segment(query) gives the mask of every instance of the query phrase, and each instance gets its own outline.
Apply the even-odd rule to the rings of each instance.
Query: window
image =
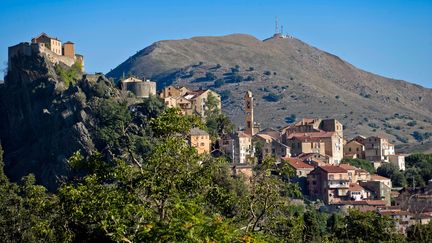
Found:
[[[349,152],[351,152],[351,148],[349,148]]]
[[[203,143],[200,143],[200,146],[203,146],[201,147],[205,146],[205,143],[201,142]]]

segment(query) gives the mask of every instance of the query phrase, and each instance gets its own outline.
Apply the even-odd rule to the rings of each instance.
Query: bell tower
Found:
[[[247,91],[244,97],[245,101],[246,122],[246,127],[244,131],[247,134],[251,136],[255,135],[256,131],[255,130],[254,117],[253,112],[254,100],[253,95],[251,91]]]

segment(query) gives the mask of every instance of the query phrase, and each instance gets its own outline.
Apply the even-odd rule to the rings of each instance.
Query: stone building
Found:
[[[181,109],[184,115],[197,115],[201,117],[206,117],[207,104],[210,97],[216,100],[216,107],[220,112],[221,108],[221,99],[220,95],[213,91],[209,89],[205,90],[190,90],[185,87],[178,88],[173,86],[167,86],[160,92],[159,96],[164,100],[165,104],[169,107],[176,107]]]
[[[401,154],[393,154],[395,155],[390,155],[388,156],[389,160],[390,163],[394,165],[400,170],[404,171],[405,169],[405,155]]]
[[[309,195],[315,198],[321,199],[325,204],[331,204],[339,202],[345,197],[347,196],[349,189],[349,178],[347,170],[344,169],[338,166],[330,165],[324,166],[317,167],[307,175],[308,187]]]
[[[255,123],[254,118],[254,99],[253,95],[251,91],[247,91],[244,97],[245,101],[245,106],[246,118],[245,123],[246,121],[246,127],[244,131],[245,133],[251,135],[249,136],[253,136],[260,130],[259,125],[260,124]]]
[[[294,124],[286,127],[281,130],[282,138],[282,142],[289,146],[294,142],[290,142],[293,138],[297,140],[303,140],[310,143],[309,147],[317,152],[317,150],[321,151],[321,142],[324,142],[324,154],[330,156],[330,164],[339,164],[343,157],[343,127],[341,123],[334,119],[311,119],[305,118]],[[291,147],[293,155],[297,152],[295,148]],[[298,148],[298,141],[295,142]]]
[[[291,155],[290,151],[290,147],[282,143],[275,138],[267,134],[266,134],[259,133],[254,136],[253,137],[254,143],[256,144],[255,148],[259,155],[258,162],[261,162],[264,158],[268,157],[272,157],[276,159],[277,162],[280,162],[281,158],[290,157]],[[258,143],[261,146],[257,146]]]
[[[44,33],[41,33],[38,37],[32,38],[31,43],[27,42],[23,42],[16,45],[8,48],[8,70],[12,70],[11,63],[11,59],[19,55],[27,56],[40,55],[44,55],[51,63],[56,64],[61,63],[70,67],[78,61],[81,65],[82,70],[84,73],[84,57],[81,55],[75,53],[74,43],[68,42],[62,45],[62,43],[58,38],[51,37]]]
[[[350,158],[365,159],[365,149],[364,145],[360,143],[355,140],[351,140],[344,145],[344,157],[346,158]]]
[[[380,162],[389,162],[389,155],[393,155],[395,154],[394,145],[390,143],[389,143],[388,139],[381,136],[373,136],[369,137],[364,140],[365,150],[365,159],[374,162],[379,162],[378,166]]]
[[[153,82],[149,80],[144,81],[134,77],[130,77],[121,81],[123,91],[129,91],[139,98],[147,98],[151,96],[152,95],[156,95],[156,82]]]
[[[54,37],[51,37],[46,34],[46,33],[42,33],[36,37],[32,38],[31,41],[33,43],[37,43],[42,44],[48,49],[58,55],[63,55],[62,46],[62,44],[60,40]]]
[[[205,131],[201,129],[197,128],[192,128],[189,133],[188,140],[190,146],[195,148],[197,150],[198,154],[205,154],[205,153],[209,154],[211,151],[211,142],[210,135]]]

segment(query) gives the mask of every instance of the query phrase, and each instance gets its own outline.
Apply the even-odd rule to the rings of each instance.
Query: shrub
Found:
[[[254,71],[254,67],[249,67],[247,71]]]
[[[243,80],[246,81],[253,81],[256,79],[254,77],[249,75],[250,76],[248,76]]]
[[[227,99],[231,96],[231,92],[229,90],[225,90],[220,92],[221,98],[222,101]]]
[[[216,79],[218,80],[214,81],[214,87],[218,87],[216,88],[220,87],[225,84],[225,81],[222,79]]]
[[[206,75],[206,79],[210,81],[212,81],[216,79],[217,77],[214,73],[210,72],[207,72]]]
[[[414,121],[411,121],[407,123],[407,125],[413,127],[417,125],[417,123],[414,119]]]
[[[268,95],[264,96],[263,95],[263,99],[265,99],[267,101],[272,102],[276,102],[282,99],[283,97],[283,95],[281,94],[269,93]]]
[[[296,115],[295,114],[291,114],[290,116],[285,117],[285,122],[289,124],[294,123],[296,119]],[[284,106],[283,108],[285,108]]]
[[[82,66],[81,62],[76,61],[71,67],[66,67],[60,64],[55,65],[55,70],[58,76],[60,76],[61,80],[65,83],[66,87],[68,87],[75,84],[81,76],[82,74]]]
[[[368,126],[372,128],[378,129],[380,127],[375,123],[369,123]]]

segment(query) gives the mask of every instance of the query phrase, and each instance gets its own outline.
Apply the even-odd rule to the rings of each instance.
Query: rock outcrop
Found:
[[[15,56],[10,63],[11,67],[5,78],[5,83],[0,85],[0,140],[4,149],[5,170],[10,179],[15,181],[30,173],[34,173],[38,182],[52,190],[56,188],[61,178],[69,175],[67,160],[74,152],[79,151],[83,154],[89,154],[95,150],[94,137],[95,128],[92,107],[88,105],[90,100],[100,97],[105,98],[115,98],[120,96],[119,91],[113,86],[111,82],[102,75],[96,76],[84,76],[74,85],[67,87],[57,74],[54,65],[42,54],[28,56]]]

